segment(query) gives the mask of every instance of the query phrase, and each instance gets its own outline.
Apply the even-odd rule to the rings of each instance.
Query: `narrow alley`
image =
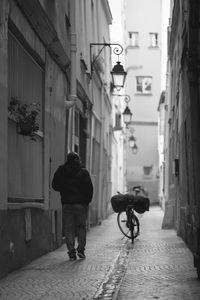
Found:
[[[197,279],[196,270],[193,266],[193,258],[191,253],[181,238],[177,237],[174,230],[162,230],[161,225],[163,217],[163,211],[158,207],[152,207],[149,212],[139,216],[141,227],[141,233],[133,245],[125,237],[124,239],[118,228],[116,220],[116,214],[113,214],[99,226],[93,227],[88,234],[87,243],[86,260],[69,261],[66,251],[66,247],[64,244],[58,249],[34,261],[23,268],[10,274],[6,277],[0,280],[0,300],[37,300],[41,299],[46,300],[53,300],[108,299],[126,300],[133,299],[141,300],[150,299],[178,299],[197,300],[200,296],[200,283]]]

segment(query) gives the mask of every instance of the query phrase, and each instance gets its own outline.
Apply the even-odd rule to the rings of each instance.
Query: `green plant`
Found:
[[[37,118],[40,111],[40,103],[32,103],[28,104],[20,102],[17,98],[11,96],[11,100],[8,107],[8,111],[11,117],[15,118],[14,119],[17,123],[17,132],[22,135],[25,136],[29,136],[31,140],[36,140],[34,137],[34,133],[38,131],[39,129],[39,125],[37,121]]]

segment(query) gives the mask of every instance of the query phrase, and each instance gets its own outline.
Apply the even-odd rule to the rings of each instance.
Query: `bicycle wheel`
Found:
[[[137,216],[134,215],[133,219],[132,217],[133,223],[132,221],[133,227],[133,231],[132,229],[133,235],[133,237],[131,237],[130,225],[127,219],[127,215],[125,211],[118,213],[117,218],[118,225],[120,230],[124,235],[125,236],[130,239],[135,238],[138,236],[139,232],[139,221],[137,217]]]
[[[130,213],[130,220],[129,221],[130,225],[130,229],[131,241],[133,244],[134,240],[134,225],[133,221],[134,215],[133,217],[131,210]]]
[[[130,213],[130,228],[131,242],[133,243],[135,238],[138,236],[139,232],[139,221],[136,215],[135,215],[133,210],[131,210]]]

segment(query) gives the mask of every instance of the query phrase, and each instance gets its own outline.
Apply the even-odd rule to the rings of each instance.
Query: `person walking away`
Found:
[[[75,152],[72,152],[67,155],[67,159],[64,165],[59,166],[54,175],[52,183],[53,190],[60,192],[61,198],[62,207],[64,223],[64,229],[69,258],[71,260],[76,260],[77,256],[75,255],[77,254],[79,258],[84,259],[85,257],[86,235],[86,226],[88,210],[88,204],[92,201],[93,193],[93,186],[90,175],[87,169],[82,167],[79,155]],[[75,237],[77,233],[77,239],[78,245],[76,250],[75,248]]]

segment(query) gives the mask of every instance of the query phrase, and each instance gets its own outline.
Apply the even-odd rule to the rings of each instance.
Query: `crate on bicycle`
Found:
[[[111,204],[114,212],[118,213],[124,211],[126,211],[127,206],[129,205],[133,205],[134,210],[138,213],[144,213],[144,212],[149,210],[150,202],[150,200],[146,197],[145,197],[138,195],[137,196],[130,194],[126,193],[128,194],[120,194],[114,195],[111,199]]]

